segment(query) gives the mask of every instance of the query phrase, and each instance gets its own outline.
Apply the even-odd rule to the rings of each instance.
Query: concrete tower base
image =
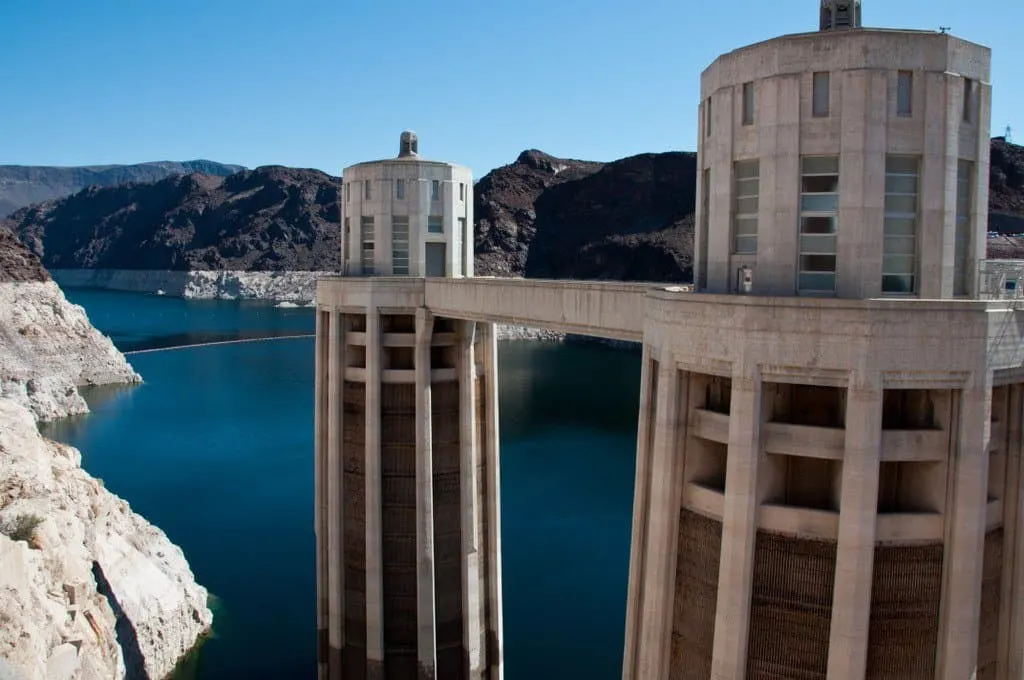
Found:
[[[411,279],[353,279],[319,297],[316,340],[316,511],[320,680],[399,678],[451,680],[497,680],[502,677],[500,527],[496,338],[493,325],[434,317],[424,306],[422,281]]]

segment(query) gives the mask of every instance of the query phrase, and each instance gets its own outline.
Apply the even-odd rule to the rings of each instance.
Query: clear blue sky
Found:
[[[427,2],[406,0],[1,0],[0,163],[69,165],[205,158],[253,167],[270,163],[319,168],[336,175],[349,163],[395,155],[399,131],[408,127],[419,132],[423,156],[468,164],[478,177],[529,147],[568,157],[606,161],[641,152],[694,149],[699,72],[721,52],[781,34],[817,29],[818,0],[735,0],[700,3],[677,0],[540,0]],[[1018,141],[1024,140],[1024,3],[1019,0],[864,0],[865,25],[932,29],[945,24],[957,35],[993,48],[993,135],[1012,125]]]

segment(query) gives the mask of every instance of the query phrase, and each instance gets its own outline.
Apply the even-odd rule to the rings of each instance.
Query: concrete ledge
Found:
[[[947,457],[947,449],[949,433],[941,430],[882,430],[882,446],[881,461],[886,462],[910,462],[945,461]]]
[[[845,448],[845,429],[819,427],[770,422],[764,425],[764,449],[766,453],[832,460],[842,460]]]
[[[724,511],[724,493],[697,483],[687,483],[684,487],[682,497],[682,506],[707,517],[718,520],[722,519]]]
[[[711,441],[728,445],[729,431],[729,416],[724,414],[704,409],[692,409],[689,426],[694,436]]]
[[[758,510],[758,529],[771,532],[801,537],[835,541],[838,537],[839,520],[840,514],[834,511],[821,510],[769,504],[763,504]]]

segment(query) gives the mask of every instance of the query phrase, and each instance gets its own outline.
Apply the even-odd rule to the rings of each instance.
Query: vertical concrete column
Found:
[[[420,680],[429,680],[435,677],[437,652],[436,643],[436,607],[434,553],[434,512],[433,489],[431,373],[431,348],[433,317],[426,308],[417,308],[415,322],[415,354],[414,358],[416,399],[416,508],[417,594],[417,632],[419,675]]]
[[[797,225],[800,182],[800,163],[801,75],[780,75],[763,81],[763,99],[766,111],[774,111],[774,120],[766,120],[763,116],[758,126],[760,181],[758,227],[758,250],[754,285],[756,294],[773,295],[794,295],[797,271],[799,229],[774,229],[772,225],[783,224]]]
[[[946,540],[938,656],[939,668],[937,676],[940,680],[960,680],[971,677],[976,670],[978,643],[981,585],[986,524],[992,385],[992,373],[984,366],[978,368],[961,391],[959,402],[959,419],[955,455],[951,463],[954,467],[952,478],[953,483],[952,506],[946,509]]]
[[[327,680],[329,660],[329,619],[330,613],[326,557],[328,536],[326,475],[327,469],[327,444],[325,434],[326,427],[327,383],[324,377],[324,372],[329,342],[329,324],[324,323],[324,309],[317,307],[315,350],[315,411],[314,415],[315,449],[314,493],[317,587],[317,612],[318,644],[317,659],[319,680]]]
[[[952,158],[948,157],[951,135],[953,143],[958,143],[958,126],[959,116],[948,100],[956,97],[953,82],[958,80],[958,76],[942,73],[923,73],[924,87],[924,138],[920,180],[920,215],[918,231],[919,274],[921,278],[918,294],[923,298],[941,298],[943,294],[943,269],[947,223],[952,225],[955,232],[955,192],[957,153],[955,149]],[[952,274],[949,280],[952,287]]]
[[[886,113],[888,109],[887,73],[868,70],[843,72],[841,145],[842,163],[839,180],[839,216],[836,239],[837,269],[837,296],[844,298],[873,298],[881,293],[886,141]]]
[[[329,612],[329,676],[331,680],[341,680],[343,651],[345,644],[344,587],[343,498],[344,469],[343,462],[343,421],[344,407],[343,400],[345,341],[344,317],[339,311],[333,311],[330,316],[328,361],[327,458],[327,501],[328,563],[327,567]]]
[[[658,384],[657,365],[652,348],[645,342],[643,346],[640,395],[640,406],[638,422],[634,501],[632,517],[631,548],[628,586],[623,669],[623,680],[642,680],[639,667],[639,652],[642,640],[641,627],[644,586],[647,524],[649,501],[651,454],[655,398],[654,393]]]
[[[477,447],[477,408],[475,375],[476,371],[475,351],[476,325],[473,321],[459,322],[459,352],[460,468],[462,551],[462,575],[463,645],[468,666],[466,672],[468,680],[478,680],[482,677],[483,665],[482,655],[484,642],[482,630],[485,601],[481,589],[480,566],[480,501],[478,479],[480,452]]]
[[[667,678],[672,632],[672,617],[674,609],[676,550],[678,541],[682,462],[682,452],[678,451],[680,419],[680,400],[685,398],[680,389],[680,374],[671,356],[665,353],[659,363],[656,398],[654,409],[655,424],[650,469],[650,492],[644,563],[645,571],[640,627],[639,664],[638,678]]]
[[[716,680],[744,680],[746,671],[758,505],[758,470],[761,457],[762,403],[762,383],[759,367],[737,362],[733,371],[723,516],[723,528],[711,679]]]
[[[487,478],[485,484],[488,503],[486,507],[488,532],[487,540],[488,550],[487,562],[489,566],[488,591],[486,595],[488,602],[486,661],[489,672],[489,680],[503,680],[503,625],[502,602],[500,471],[497,338],[494,323],[477,324],[481,335],[480,349],[482,353],[486,394],[485,403],[484,435],[481,439],[485,442]]]
[[[381,421],[381,339],[379,311],[374,305],[366,309],[365,428],[365,523],[366,583],[365,591],[367,636],[366,640],[367,670],[367,680],[384,680],[383,593],[382,486],[380,425]]]
[[[736,123],[734,116],[734,93],[732,88],[724,88],[713,93],[711,97],[712,134],[705,142],[705,152],[710,164],[710,186],[708,242],[708,291],[714,293],[728,293],[734,273],[730,266],[731,244],[731,220],[734,189],[732,178],[734,135]]]
[[[881,378],[878,374],[855,371],[851,373],[847,394],[845,448],[842,469],[839,527],[827,674],[828,680],[850,680],[865,678],[866,671],[872,589],[881,454],[882,396]]]
[[[967,288],[970,295],[974,298],[978,293],[978,261],[987,258],[987,236],[986,231],[988,223],[991,143],[990,135],[991,115],[991,83],[978,83],[978,109],[976,117],[977,123],[975,174],[971,181],[971,199],[970,222],[972,230],[968,251],[968,277]]]
[[[1004,559],[1002,577],[1002,602],[999,643],[999,677],[1019,679],[1024,676],[1024,574],[1020,573],[1024,565],[1024,496],[1021,492],[1023,466],[1021,459],[1024,447],[1024,385],[1017,384],[1010,387],[1007,462],[1004,501]]]

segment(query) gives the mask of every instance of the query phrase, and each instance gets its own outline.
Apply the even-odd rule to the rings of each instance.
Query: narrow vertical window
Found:
[[[364,276],[372,276],[374,273],[375,250],[374,225],[374,216],[362,216],[360,225],[361,233],[361,259],[362,271]]]
[[[712,131],[712,109],[711,104],[712,100],[709,96],[705,103],[705,136],[710,138]]]
[[[403,179],[396,179],[396,198],[402,201],[405,197],[405,184]]]
[[[757,222],[759,202],[759,160],[754,160],[736,162],[734,168],[734,235],[733,252],[737,254],[753,254],[757,252]]]
[[[348,260],[350,251],[349,243],[351,238],[350,221],[350,217],[345,217],[344,222],[343,236],[341,246],[341,248],[343,263],[347,269]]]
[[[800,208],[800,232],[798,280],[798,291],[812,293],[834,293],[836,288],[836,243],[839,184],[839,157],[804,157],[802,161]]]
[[[902,117],[910,117],[912,113],[913,87],[913,73],[910,71],[899,71],[897,77],[896,110],[897,116]]]
[[[442,216],[428,216],[428,233],[432,233],[439,234],[444,233],[443,228]]]
[[[439,200],[440,188],[440,182],[437,180],[433,180],[431,187],[431,200]]]
[[[963,78],[963,122],[972,122],[972,111],[973,107],[975,90],[974,81],[969,78]]]
[[[351,182],[344,184],[345,198],[346,202],[351,202]]]
[[[371,199],[371,184],[370,180],[365,180],[364,185],[364,199],[369,200]]]
[[[392,216],[392,257],[393,275],[405,276],[409,274],[409,223],[408,216]]]
[[[742,106],[743,104],[742,121],[742,125],[752,125],[754,121],[754,86],[751,81],[742,85]]]
[[[828,117],[830,114],[830,74],[827,72],[817,72],[813,74],[812,91],[812,115],[815,117]]]
[[[465,198],[465,185],[464,183],[460,183],[459,188],[459,200],[464,202]]]
[[[971,193],[973,170],[973,162],[959,159],[958,163],[955,244],[954,279],[954,296],[964,296],[968,294],[969,258],[971,235]]]
[[[903,156],[886,156],[882,292],[893,294],[911,294],[915,292],[916,255],[917,246],[916,239],[918,228],[918,181],[919,163],[917,157]]]

